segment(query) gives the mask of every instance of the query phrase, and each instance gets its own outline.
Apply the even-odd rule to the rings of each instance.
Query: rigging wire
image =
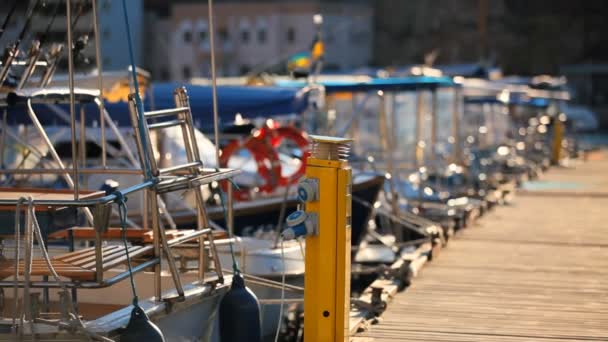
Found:
[[[24,39],[28,29],[29,29],[34,13],[35,9],[39,6],[41,0],[37,0],[27,13],[26,20],[24,25],[21,31],[15,44],[15,49],[17,49],[22,41]]]
[[[143,101],[141,101],[139,84],[137,76],[137,72],[133,49],[133,45],[127,9],[126,0],[122,0],[122,4],[127,36],[128,48],[130,62],[130,66],[134,90],[135,103],[139,114],[138,117],[138,125],[141,132],[145,132],[145,122]],[[141,140],[140,138],[144,157],[142,168],[143,168],[146,180],[152,179],[151,167],[150,163],[147,143],[142,133]]]
[[[121,237],[125,251],[126,260],[130,283],[131,288],[133,297],[132,303],[134,307],[139,307],[138,302],[138,296],[133,273],[132,269],[131,260],[129,253],[128,239],[126,235],[127,229],[127,209],[126,204],[127,198],[119,191],[115,191],[116,198],[116,202],[118,205],[119,219],[121,227]]]
[[[0,38],[2,37],[7,28],[10,21],[16,9],[19,2],[19,0],[14,0],[12,7],[10,8],[4,21],[4,22],[0,28]]]
[[[14,306],[14,311],[12,321],[12,327],[15,333],[17,333],[16,316],[17,312],[19,312],[19,304],[17,300],[19,293],[19,288],[18,284],[19,278],[19,264],[21,244],[21,226],[20,222],[21,214],[21,206],[26,199],[22,197],[17,200],[15,211],[15,222],[14,226],[15,234],[14,238],[15,240],[14,267],[14,286],[13,290]]]
[[[234,274],[241,274],[241,272],[237,259],[235,255],[234,246],[234,241],[233,243],[234,237],[233,233],[230,229],[225,229],[228,231],[229,237],[228,235],[229,241],[229,247],[232,260],[232,268]],[[220,188],[219,191],[221,204],[225,220],[228,221],[228,214],[227,209],[225,204],[226,200],[225,199],[225,195],[224,191]],[[228,181],[233,182],[230,178]]]

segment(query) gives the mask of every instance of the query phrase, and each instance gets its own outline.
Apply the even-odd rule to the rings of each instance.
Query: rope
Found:
[[[280,240],[281,251],[282,263],[281,295],[280,303],[279,316],[277,322],[277,327],[274,342],[278,342],[281,328],[282,324],[283,311],[285,303],[285,290],[286,276],[285,265],[284,248],[283,243],[284,241],[282,237]]]
[[[288,183],[285,189],[282,203],[281,204],[278,221],[277,224],[275,231],[276,232],[276,236],[274,244],[274,248],[276,248],[278,244],[281,233],[283,230],[283,226],[285,219],[286,211],[288,200],[289,192],[292,185],[291,183]]]
[[[233,244],[233,237],[234,239],[233,232],[227,229],[229,236],[229,244],[232,261],[232,268],[234,274],[241,274],[241,271],[239,267],[238,262],[235,255]],[[225,220],[228,221],[228,216],[227,209],[225,205],[225,194],[222,189],[218,187],[220,196],[220,200]],[[228,179],[235,187],[236,185],[232,179]]]
[[[85,334],[86,337],[90,340],[94,337],[103,341],[109,340],[87,330],[83,322],[77,314],[74,303],[66,285],[60,278],[53,266],[47,249],[45,246],[40,226],[37,220],[33,200],[30,200],[28,204],[28,214],[32,227],[33,234],[37,242],[43,258],[47,267],[55,280],[60,286],[64,295],[68,302],[68,308],[71,312],[69,314],[69,326]]]
[[[143,165],[146,181],[152,178],[150,161],[148,159],[149,154],[148,151],[148,146],[142,134],[146,131],[146,129],[143,103],[140,97],[139,83],[137,77],[135,60],[134,56],[132,40],[127,8],[126,0],[122,0],[123,13],[124,15],[127,37],[129,56],[131,68],[131,73],[133,81],[135,102],[139,113],[138,120],[138,128],[141,133],[140,138],[144,156],[143,160],[145,165]]]
[[[30,230],[32,227],[32,219],[28,212],[25,217],[26,221],[25,227],[26,231],[25,240],[24,273],[24,278],[23,305],[20,311],[20,327],[23,327],[25,323],[25,319],[29,317],[30,321],[31,333],[35,335],[33,319],[31,321],[30,291],[30,284],[32,267],[33,251],[33,237]],[[30,207],[33,203],[33,199],[28,196],[27,201]],[[19,329],[19,336],[22,337],[24,333],[24,329]]]
[[[130,283],[133,296],[132,305],[139,308],[138,299],[134,277],[132,269],[131,260],[129,254],[129,249],[128,242],[126,234],[127,228],[127,210],[126,203],[127,199],[119,190],[114,193],[117,196],[115,201],[118,205],[119,216],[121,228],[121,236],[125,250],[127,265],[129,276]]]
[[[17,300],[19,292],[18,279],[19,281],[19,271],[20,245],[21,234],[20,233],[21,226],[20,221],[20,212],[22,203],[26,201],[26,199],[22,197],[17,200],[15,215],[15,223],[14,227],[15,231],[15,240],[14,275],[14,290],[13,294],[14,302],[14,312],[12,321],[12,325],[16,333],[16,315],[19,310],[19,306]]]

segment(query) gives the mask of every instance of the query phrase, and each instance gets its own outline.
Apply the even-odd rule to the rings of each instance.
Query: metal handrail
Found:
[[[86,207],[103,204],[107,204],[117,201],[121,196],[125,196],[135,192],[150,188],[156,184],[156,181],[152,180],[148,180],[122,190],[119,190],[114,193],[101,197],[89,199],[67,200],[33,200],[33,204],[39,205],[65,207]],[[13,199],[9,200],[5,199],[0,199],[0,205],[15,205],[20,201],[17,199]]]

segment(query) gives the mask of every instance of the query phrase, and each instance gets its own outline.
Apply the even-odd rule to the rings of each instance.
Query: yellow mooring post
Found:
[[[562,143],[564,132],[564,124],[562,120],[564,119],[563,114],[560,114],[558,117],[554,118],[553,129],[552,153],[551,161],[553,165],[558,165],[561,158]]]
[[[306,176],[298,185],[298,197],[305,205],[305,210],[292,213],[287,219],[288,228],[283,232],[284,239],[306,236],[304,313],[304,342],[326,342],[348,341],[349,337],[351,229],[351,210],[352,202],[351,195],[352,171],[346,159],[350,149],[350,139],[316,136],[311,136],[313,144],[311,154],[307,162]]]

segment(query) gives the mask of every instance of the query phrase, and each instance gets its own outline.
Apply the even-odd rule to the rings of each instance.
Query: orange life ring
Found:
[[[234,140],[222,149],[222,153],[220,157],[220,163],[221,167],[227,167],[230,157],[236,152],[243,149],[249,151],[255,160],[258,174],[264,179],[264,184],[258,188],[262,192],[272,192],[280,183],[281,165],[276,151],[263,140],[254,137],[250,137],[244,141],[240,140]],[[234,197],[238,200],[250,200],[250,189],[242,187],[238,190],[234,189]],[[228,186],[224,184],[224,189]]]
[[[306,133],[297,129],[292,126],[283,126],[285,127],[271,128],[264,127],[261,131],[263,131],[256,138],[263,139],[269,139],[272,147],[277,149],[284,140],[291,140],[302,152],[302,162],[296,172],[288,176],[280,175],[280,185],[286,185],[293,184],[298,181],[301,177],[305,175],[306,165],[306,160],[310,154],[309,143]]]

